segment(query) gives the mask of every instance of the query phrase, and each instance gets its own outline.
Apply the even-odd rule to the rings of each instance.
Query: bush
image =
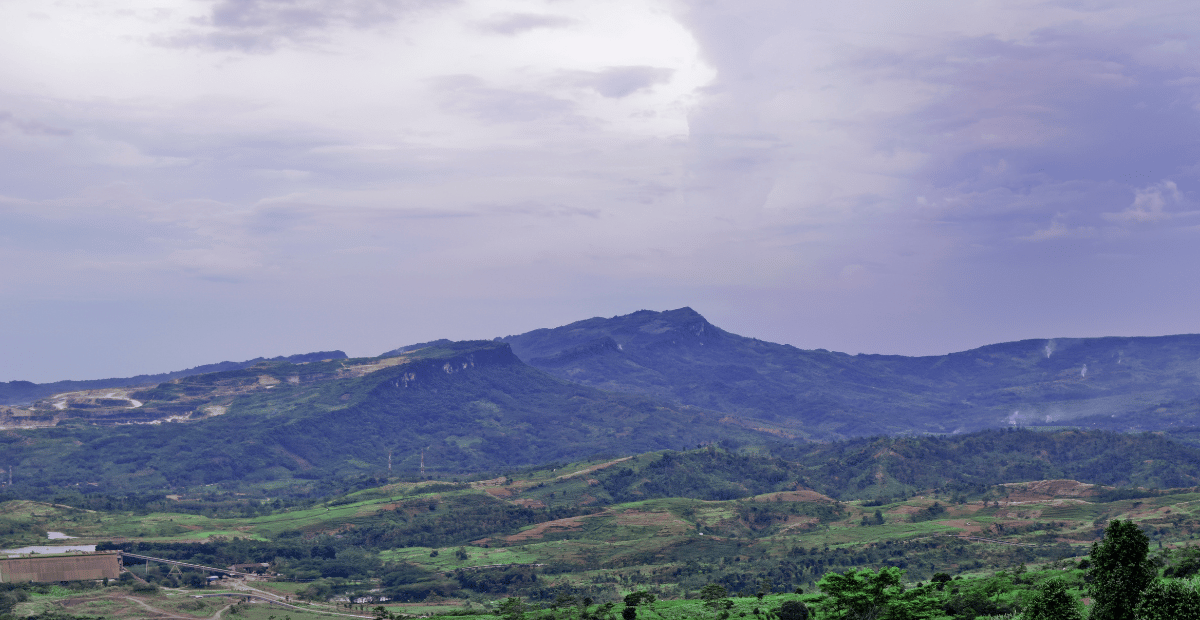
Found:
[[[775,610],[775,614],[779,620],[807,620],[810,614],[808,609],[801,601],[785,601],[780,607]]]
[[[153,584],[137,582],[132,585],[131,590],[132,592],[146,594],[157,594],[159,591],[159,587]]]
[[[1135,611],[1135,619],[1140,620],[1200,620],[1200,593],[1193,587],[1179,580],[1156,581],[1143,592],[1141,600]]]
[[[1024,616],[1025,620],[1081,620],[1082,616],[1079,607],[1080,603],[1069,593],[1066,582],[1059,578],[1052,578],[1042,583],[1034,596],[1025,610]]]

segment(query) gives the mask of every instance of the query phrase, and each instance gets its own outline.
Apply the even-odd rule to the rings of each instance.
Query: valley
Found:
[[[688,308],[587,321],[493,340],[428,342],[358,359],[338,352],[224,363],[138,383],[135,378],[71,383],[69,391],[16,385],[30,401],[7,400],[0,412],[0,545],[9,549],[45,543],[49,531],[74,537],[72,543],[207,566],[266,563],[267,581],[207,584],[207,573],[133,562],[118,584],[15,588],[11,609],[28,617],[91,613],[106,617],[310,617],[444,614],[509,618],[516,599],[532,617],[614,618],[627,594],[646,591],[658,601],[638,617],[688,618],[717,616],[699,600],[718,586],[728,593],[732,612],[761,618],[790,599],[821,607],[823,579],[857,569],[902,570],[905,587],[916,593],[941,576],[963,582],[937,594],[938,618],[995,617],[1022,608],[1034,588],[1051,575],[1066,575],[1078,597],[1086,590],[1087,556],[1110,522],[1130,518],[1148,537],[1163,568],[1191,566],[1200,525],[1199,337],[1019,341],[939,357],[857,356],[771,344],[725,332]],[[193,598],[198,594],[245,595],[247,586],[301,607]]]
[[[1083,586],[1081,562],[1109,519],[1131,519],[1150,535],[1157,553],[1170,565],[1190,556],[1200,529],[1200,488],[1127,491],[1069,480],[1003,483],[970,494],[938,489],[895,501],[837,500],[809,489],[773,491],[724,500],[696,498],[713,494],[700,488],[636,501],[608,502],[602,490],[616,488],[632,469],[654,482],[656,464],[676,459],[722,463],[727,456],[714,448],[678,453],[666,452],[511,473],[500,478],[457,481],[394,482],[301,507],[276,509],[254,516],[221,515],[219,507],[183,496],[154,511],[101,511],[30,501],[6,502],[0,520],[34,524],[27,533],[3,537],[6,547],[43,540],[45,531],[60,531],[78,538],[71,542],[215,566],[265,561],[273,578],[249,584],[253,589],[292,599],[312,611],[352,613],[335,601],[360,601],[360,611],[383,605],[390,614],[451,612],[460,617],[493,617],[497,602],[515,596],[550,611],[548,605],[564,595],[618,602],[628,591],[647,591],[662,601],[662,618],[701,613],[697,593],[708,584],[720,584],[747,608],[765,606],[755,594],[769,581],[769,602],[788,600],[787,592],[802,589],[800,599],[816,603],[816,584],[825,573],[856,568],[901,567],[912,584],[944,572],[969,584],[1004,577],[1008,601],[1038,574],[1065,571]],[[164,564],[128,564],[131,574],[158,586],[153,596],[113,584],[112,589],[186,617],[207,616],[219,607],[186,607],[194,572],[170,574]],[[63,592],[37,604],[66,609],[113,597],[103,591]],[[198,591],[245,593],[243,585],[218,583]],[[281,613],[258,601],[255,613]]]

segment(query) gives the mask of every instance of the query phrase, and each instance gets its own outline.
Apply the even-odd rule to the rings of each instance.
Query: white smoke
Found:
[[[1044,348],[1046,358],[1049,359],[1051,356],[1055,349],[1055,344],[1054,340],[1048,340]]]
[[[1087,366],[1085,363],[1082,367],[1081,372],[1081,377],[1086,377],[1087,371]]]

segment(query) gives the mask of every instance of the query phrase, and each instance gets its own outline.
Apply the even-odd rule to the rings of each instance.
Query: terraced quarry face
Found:
[[[125,388],[111,388],[61,393],[42,399],[27,407],[0,407],[0,428],[33,428],[54,426],[68,419],[79,419],[96,425],[137,424],[152,424],[193,421],[225,414],[237,397],[319,383],[326,383],[359,378],[371,373],[409,361],[412,356],[403,355],[380,359],[338,360],[303,364],[265,363],[247,370],[193,376],[158,384]]]

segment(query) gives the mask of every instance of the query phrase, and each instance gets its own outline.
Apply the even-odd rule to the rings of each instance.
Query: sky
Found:
[[[774,342],[854,353],[938,354],[1024,338],[1200,333],[1200,6],[1188,1],[1033,0],[901,1],[691,0],[8,0],[0,4],[0,381],[86,379],[171,371],[205,363],[336,349],[360,357],[427,340],[492,338],[594,317],[690,306],[725,330]]]

